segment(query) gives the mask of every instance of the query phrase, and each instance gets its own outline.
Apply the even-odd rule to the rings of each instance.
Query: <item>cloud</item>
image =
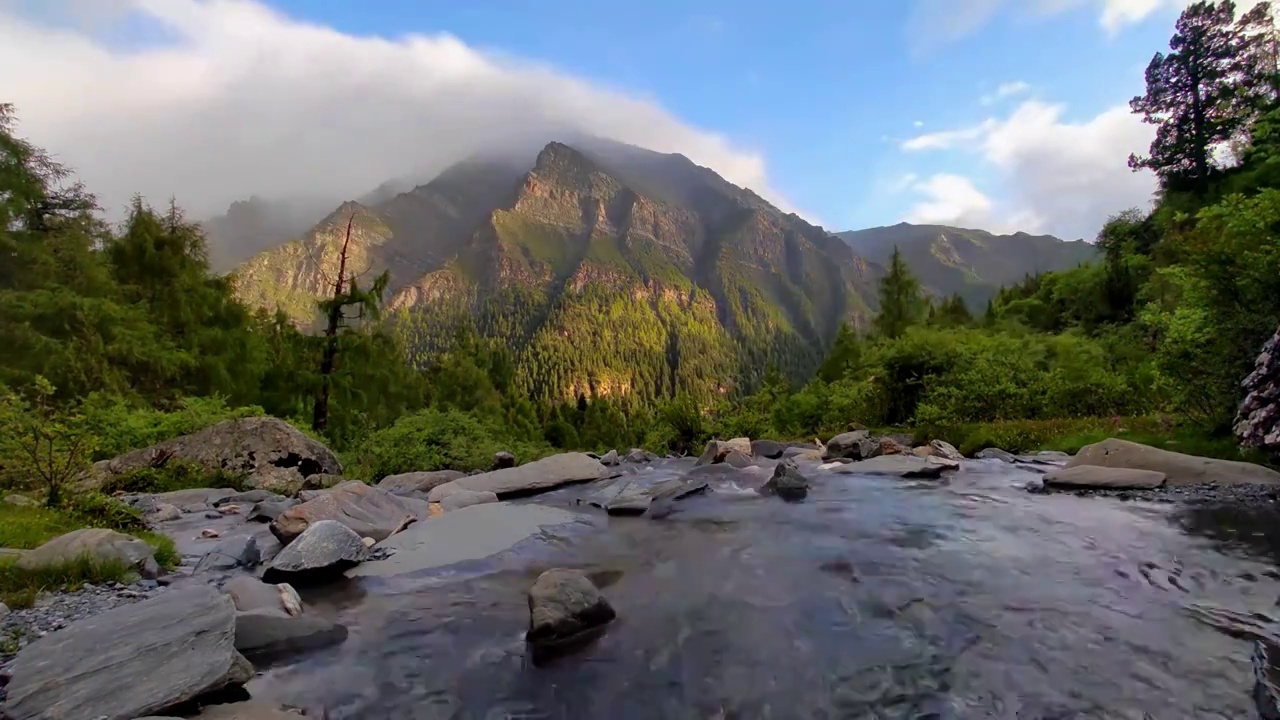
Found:
[[[223,211],[230,202],[255,194],[268,197],[307,196],[353,198],[394,177],[429,175],[477,151],[547,139],[576,131],[599,135],[665,152],[679,152],[791,210],[767,181],[764,159],[716,134],[688,126],[654,103],[587,82],[542,65],[481,52],[450,36],[359,37],[292,19],[249,0],[63,0],[55,13],[49,3],[38,16],[18,14],[22,6],[0,1],[0,86],[18,111],[20,133],[55,153],[97,194],[107,211],[119,211],[134,192],[160,203],[172,195],[197,218]],[[89,23],[83,12],[91,7],[98,15]]]
[[[901,144],[907,151],[953,151],[976,157],[984,170],[993,174],[1000,189],[1001,202],[985,206],[994,224],[1008,226],[1021,223],[1020,229],[1045,231],[1069,238],[1092,238],[1108,216],[1130,207],[1148,207],[1157,183],[1149,172],[1135,173],[1126,166],[1130,152],[1145,152],[1155,131],[1131,113],[1127,105],[1115,106],[1081,122],[1064,119],[1065,106],[1027,99],[1005,118],[991,118],[971,127],[918,136]],[[946,185],[920,189],[927,194],[939,188],[949,190],[946,203],[934,192],[926,207],[939,212],[946,207],[967,218],[983,209],[974,197],[952,180]]]
[[[910,184],[909,189],[925,197],[910,209],[904,218],[907,222],[921,224],[943,224],[987,228],[993,219],[991,215],[993,202],[977,188],[969,178],[952,174],[936,174],[924,180]]]
[[[991,105],[1001,100],[1026,93],[1030,91],[1031,87],[1028,83],[1021,81],[1014,81],[1000,84],[994,92],[980,97],[980,104],[985,105]]]

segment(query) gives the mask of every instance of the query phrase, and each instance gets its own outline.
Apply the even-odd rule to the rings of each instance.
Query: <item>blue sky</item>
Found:
[[[567,126],[686,156],[835,231],[910,220],[1091,238],[1108,214],[1149,202],[1153,181],[1126,168],[1128,153],[1144,151],[1152,130],[1127,113],[1126,102],[1142,88],[1142,69],[1154,52],[1164,49],[1182,0],[650,0],[639,4],[592,0],[389,0],[360,4],[342,0],[11,0],[0,3],[0,79],[31,137],[74,167],[110,210],[134,194],[173,196],[201,217],[249,194],[351,198],[391,177],[427,176],[461,157],[522,133],[537,137]]]

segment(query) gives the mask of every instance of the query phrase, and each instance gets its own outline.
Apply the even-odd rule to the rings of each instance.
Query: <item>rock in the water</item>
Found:
[[[221,539],[196,565],[195,572],[222,571],[227,571],[239,568],[252,568],[261,562],[261,553],[256,540],[253,536],[245,535],[237,535]]]
[[[759,440],[755,440],[751,442],[751,456],[769,459],[777,459],[781,458],[787,446],[782,443],[772,440],[763,439]]]
[[[501,451],[494,454],[492,464],[492,470],[498,470],[515,467],[517,463],[515,456],[511,453],[506,451]]]
[[[231,599],[210,587],[201,585],[179,590],[172,590],[141,602],[125,605],[77,622],[56,633],[51,633],[22,650],[13,665],[4,712],[13,720],[91,720],[104,717],[113,720],[161,714],[210,693],[246,683],[253,675],[253,667],[235,649],[235,610]]]
[[[1254,370],[1242,383],[1244,398],[1238,410],[1233,430],[1241,445],[1259,449],[1274,455],[1280,455],[1280,328],[1272,337],[1265,342],[1255,362]]]
[[[637,448],[632,448],[627,454],[624,459],[628,463],[640,464],[654,462],[657,458],[657,456],[643,449]]]
[[[823,461],[830,461],[841,459],[861,460],[871,458],[879,454],[880,444],[864,430],[857,430],[834,436],[826,445],[826,449],[822,456]]]
[[[1052,471],[1044,475],[1044,484],[1051,486],[1084,487],[1119,489],[1147,489],[1161,487],[1167,478],[1163,472],[1136,469],[1081,465],[1070,467]]]
[[[935,439],[930,442],[929,446],[932,451],[932,456],[939,457],[949,460],[960,461],[964,459],[963,455],[952,445],[943,440]]]
[[[736,450],[732,450],[724,456],[722,462],[736,468],[740,469],[750,467],[755,464],[753,458]]]
[[[319,520],[309,525],[305,531],[273,558],[263,576],[267,582],[313,582],[335,576],[366,559],[369,553],[360,535],[347,526],[335,520]]]
[[[1184,454],[1113,438],[1086,446],[1066,463],[1067,468],[1084,465],[1147,470],[1164,473],[1170,486],[1207,483],[1220,484],[1252,483],[1273,485],[1280,484],[1280,473],[1265,467],[1251,463],[1207,458]]]
[[[290,508],[271,521],[271,531],[283,543],[288,544],[306,530],[309,525],[322,520],[334,520],[348,527],[360,535],[382,540],[416,521],[429,518],[429,509],[425,501],[392,494],[357,481],[349,481],[327,491],[317,497]]]
[[[929,462],[928,458],[912,455],[893,455],[880,457],[844,464],[832,471],[843,474],[892,475],[908,479],[939,479],[944,469],[943,465]]]
[[[282,420],[270,417],[255,417],[224,421],[196,432],[94,464],[81,483],[82,489],[98,489],[111,478],[170,459],[202,465],[213,471],[223,471],[245,476],[253,486],[290,493],[296,490],[308,476],[319,473],[341,474],[341,465],[330,450]]]
[[[607,466],[616,466],[621,462],[618,454],[615,449],[611,449],[604,455],[599,458],[599,462]]]
[[[154,549],[146,542],[113,530],[97,528],[85,528],[64,534],[24,554],[16,563],[18,568],[28,570],[54,567],[72,562],[84,556],[88,556],[101,563],[119,562],[129,567],[143,567],[148,559],[154,561]]]
[[[292,616],[282,610],[271,609],[236,612],[235,648],[249,658],[260,659],[264,656],[274,656],[305,651],[343,642],[348,634],[347,628],[314,612]]]
[[[634,477],[623,479],[597,493],[586,502],[592,505],[605,509],[610,515],[638,515],[647,512],[656,502],[673,501],[706,491],[710,485],[705,481],[694,478],[671,478],[655,483],[646,482]]]
[[[151,523],[159,523],[173,521],[181,518],[183,514],[179,508],[173,505],[165,503],[157,503],[154,507],[153,511],[146,517]]]
[[[752,453],[750,440],[746,438],[735,438],[728,441],[712,440],[707,443],[702,454],[697,461],[695,465],[700,466],[724,462],[728,454],[735,451],[749,458]]]
[[[776,466],[772,476],[761,489],[761,494],[775,494],[785,500],[800,500],[806,497],[809,487],[809,481],[791,460],[785,460]]]
[[[438,502],[456,489],[492,492],[501,498],[533,494],[567,484],[597,480],[610,476],[610,472],[603,464],[583,453],[565,453],[551,456],[519,466],[460,478],[436,487],[428,495],[429,502]]]
[[[1017,461],[1017,457],[1013,454],[998,448],[986,448],[977,452],[974,457],[977,459],[989,459],[998,460],[1008,463],[1013,463]]]
[[[245,516],[247,521],[264,523],[273,521],[286,511],[299,504],[300,500],[290,499],[264,501],[255,504]]]
[[[893,455],[908,454],[910,451],[910,446],[902,443],[898,440],[889,436],[882,436],[875,439],[879,446],[879,455]]]
[[[441,509],[446,512],[480,504],[498,502],[497,494],[487,491],[475,491],[463,489],[458,489],[442,499],[440,503]]]
[[[413,496],[418,493],[426,494],[438,486],[465,476],[465,473],[454,470],[441,470],[425,472],[412,472],[386,476],[376,485],[380,489],[398,495]]]
[[[301,601],[295,589],[287,583],[269,584],[248,575],[238,575],[226,581],[222,588],[232,599],[237,611],[241,612],[260,611],[269,611],[282,612],[293,617],[302,613]]]
[[[616,613],[591,580],[580,571],[568,569],[551,569],[542,573],[528,592],[530,619],[526,639],[534,648],[536,654],[549,654],[569,647],[596,634],[616,618]]]

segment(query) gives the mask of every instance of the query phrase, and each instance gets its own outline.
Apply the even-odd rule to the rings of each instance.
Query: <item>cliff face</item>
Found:
[[[1241,445],[1260,449],[1280,458],[1280,328],[1275,335],[1265,343],[1256,361],[1254,371],[1241,383],[1246,395],[1239,409],[1233,431]]]
[[[583,393],[665,395],[678,388],[709,392],[729,386],[735,377],[759,378],[770,363],[798,377],[813,370],[841,322],[866,323],[875,288],[870,266],[838,239],[681,157],[597,140],[571,145],[555,142],[544,147],[530,167],[487,161],[461,163],[427,184],[373,206],[346,203],[300,239],[256,256],[235,271],[240,296],[260,306],[282,309],[301,324],[311,321],[316,301],[332,281],[347,219],[355,216],[350,266],[369,277],[386,270],[391,276],[388,305],[414,356],[424,359],[446,348],[452,329],[463,323],[515,350],[520,376],[535,395],[557,398]]]

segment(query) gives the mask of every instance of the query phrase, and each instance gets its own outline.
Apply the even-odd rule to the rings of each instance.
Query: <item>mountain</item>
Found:
[[[333,207],[335,202],[315,199],[271,200],[253,196],[246,200],[234,202],[224,214],[203,221],[201,225],[206,235],[210,264],[215,272],[226,272],[260,252],[280,245],[303,234]]]
[[[298,239],[254,256],[235,271],[236,290],[250,303],[283,310],[300,323],[315,319],[315,301],[332,285],[348,220],[354,218],[349,263],[365,279],[387,270],[390,276],[388,309],[415,357],[424,361],[445,348],[460,326],[513,348],[517,382],[536,397],[566,399],[582,394],[620,394],[651,398],[669,396],[675,389],[724,393],[737,378],[759,379],[770,364],[797,378],[811,373],[842,322],[866,323],[875,292],[872,267],[840,239],[677,154],[663,154],[596,138],[573,138],[573,145],[555,141],[525,159],[477,157],[451,167],[429,182],[389,198],[343,204]]]
[[[1096,246],[1081,240],[1065,241],[1049,235],[1032,235],[1022,232],[1006,235],[997,235],[984,231],[936,225],[916,225],[900,223],[896,225],[837,233],[859,255],[879,265],[887,264],[895,246],[899,248],[905,261],[931,294],[942,296],[959,293],[973,311],[981,310],[999,288],[1022,280],[1025,275],[1070,268],[1098,258]]]

